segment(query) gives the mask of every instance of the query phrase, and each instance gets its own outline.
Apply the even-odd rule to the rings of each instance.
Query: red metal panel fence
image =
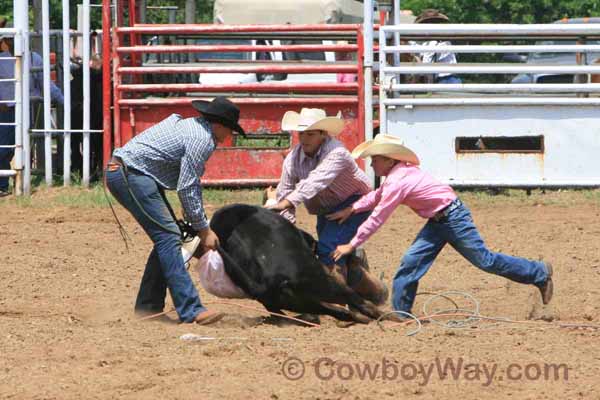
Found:
[[[209,99],[220,93],[225,93],[241,109],[240,124],[250,135],[257,133],[264,135],[282,134],[280,123],[284,113],[289,110],[299,111],[303,107],[324,108],[330,116],[341,111],[346,127],[339,137],[350,150],[364,139],[363,105],[362,72],[362,46],[354,44],[222,45],[181,44],[148,46],[140,45],[143,34],[168,35],[220,34],[273,35],[303,32],[319,32],[323,35],[345,33],[361,44],[362,34],[361,25],[239,25],[145,25],[132,23],[127,28],[119,20],[113,30],[111,52],[104,52],[105,66],[112,60],[112,78],[114,131],[106,114],[111,111],[105,106],[105,160],[109,160],[111,139],[115,147],[121,146],[137,134],[174,112],[186,117],[198,114],[191,106],[192,99]],[[258,186],[276,184],[279,178],[283,159],[289,150],[298,140],[297,135],[290,135],[289,147],[239,147],[236,140],[220,145],[209,161],[203,180],[204,185],[233,186]],[[328,51],[357,53],[357,63],[264,63],[250,61],[243,63],[216,62],[209,65],[184,64],[155,66],[141,63],[145,54],[207,53],[218,54],[225,52],[324,52]],[[143,79],[160,75],[212,73],[228,73],[232,72],[285,74],[354,73],[360,78],[357,83],[268,82],[203,84],[199,83],[147,83]],[[133,1],[117,0],[117,13],[121,20],[126,16],[135,17],[135,10],[131,9]],[[110,23],[105,0],[104,25]],[[112,89],[105,84],[105,97]],[[105,49],[110,36],[104,34]],[[190,97],[191,93],[200,97]]]

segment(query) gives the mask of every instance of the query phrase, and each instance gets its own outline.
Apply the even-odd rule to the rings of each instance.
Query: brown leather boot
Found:
[[[215,311],[211,310],[207,310],[198,314],[195,318],[194,322],[201,325],[209,325],[213,323],[217,322],[222,319],[225,315],[225,314]]]
[[[547,279],[542,285],[538,286],[542,299],[543,304],[546,305],[550,302],[553,296],[553,279],[552,281],[553,269],[552,264],[548,262],[544,262],[546,267],[548,275]]]

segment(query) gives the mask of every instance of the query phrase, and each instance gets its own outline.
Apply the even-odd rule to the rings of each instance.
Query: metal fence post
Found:
[[[23,12],[24,7],[19,7],[18,2],[15,0],[13,4],[14,17],[14,25],[17,30],[14,40],[15,67],[14,71],[15,75],[15,146],[15,153],[14,160],[16,173],[14,185],[15,195],[19,196],[23,194],[23,138],[26,133],[23,129],[23,108],[25,105],[23,102],[23,92],[29,88],[22,86],[23,75],[22,66],[23,55],[26,50],[23,46],[23,35],[28,29],[26,17]]]
[[[52,171],[52,136],[50,131],[51,127],[51,108],[50,85],[50,53],[49,30],[49,0],[43,0],[42,5],[42,32],[43,54],[43,95],[44,117],[44,131],[45,129],[44,139],[45,182],[47,186],[52,186],[53,182]]]
[[[71,182],[71,132],[69,131],[71,128],[71,93],[70,70],[70,25],[69,0],[62,0],[63,14],[63,77],[64,114],[63,127],[65,130],[63,138],[63,182],[64,186],[69,186]]]
[[[83,164],[82,183],[84,187],[89,187],[90,171],[90,90],[90,0],[83,0],[83,52],[82,57],[83,79],[83,150]]]
[[[373,24],[373,5],[371,1],[365,1],[364,4],[363,22],[364,56],[363,70],[364,84],[364,124],[365,140],[370,140],[373,136],[373,40],[374,36],[373,33],[374,29]],[[365,165],[365,170],[371,181],[374,182],[374,174],[370,165]]]

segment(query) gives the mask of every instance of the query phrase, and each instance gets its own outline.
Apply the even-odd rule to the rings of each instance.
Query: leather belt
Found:
[[[112,171],[117,171],[118,169],[122,167],[126,170],[126,167],[122,160],[118,157],[116,156],[112,156],[112,157],[107,165],[107,171],[114,172]]]
[[[449,213],[455,209],[462,205],[461,199],[457,198],[444,208],[436,213],[431,219],[436,222],[445,222]]]

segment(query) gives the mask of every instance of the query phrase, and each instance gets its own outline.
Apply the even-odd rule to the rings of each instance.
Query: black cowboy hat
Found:
[[[196,100],[192,101],[192,106],[204,115],[208,116],[225,126],[245,136],[245,132],[238,123],[240,111],[236,105],[226,98],[222,96],[217,96],[212,101]]]
[[[449,18],[445,15],[435,9],[426,9],[415,19],[414,23],[439,23],[448,22]]]

